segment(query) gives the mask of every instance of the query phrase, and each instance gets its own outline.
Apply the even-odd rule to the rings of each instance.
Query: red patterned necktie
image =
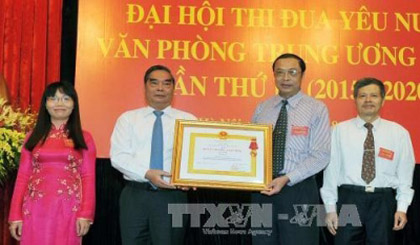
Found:
[[[375,178],[375,152],[374,139],[372,130],[373,126],[371,123],[365,123],[365,125],[364,125],[367,129],[368,130],[366,138],[364,142],[364,152],[363,157],[362,172],[361,176],[364,181],[368,184]]]

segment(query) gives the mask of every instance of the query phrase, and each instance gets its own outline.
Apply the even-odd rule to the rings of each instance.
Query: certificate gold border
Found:
[[[178,186],[200,187],[209,188],[235,189],[240,190],[257,191],[264,190],[271,181],[272,179],[272,126],[264,124],[225,123],[223,122],[213,122],[182,120],[176,120],[175,129],[174,143],[172,167],[172,174],[171,183]],[[189,146],[185,145],[183,141],[184,135],[185,128],[208,128],[222,130],[231,130],[254,131],[263,132],[264,138],[264,148],[262,151],[264,155],[263,159],[264,163],[258,163],[255,157],[255,162],[251,162],[251,172],[222,171],[212,170],[203,170],[193,169],[193,165],[194,153],[190,149],[194,149],[195,139],[194,137],[201,137],[216,138],[215,134],[197,133],[191,133],[192,138]],[[183,147],[188,147],[189,149],[188,163],[189,173],[215,175],[238,176],[254,176],[258,168],[263,168],[264,178],[264,183],[241,182],[235,181],[203,180],[180,178],[182,153]],[[252,136],[228,135],[231,139],[240,139],[251,140]]]

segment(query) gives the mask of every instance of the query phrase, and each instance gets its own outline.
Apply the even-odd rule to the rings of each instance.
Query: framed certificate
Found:
[[[272,180],[272,166],[271,162],[272,156],[272,126],[260,124],[236,124],[217,122],[192,121],[182,120],[177,120],[176,123],[173,156],[171,183],[180,186],[233,189],[247,190],[252,191],[265,189],[265,186]]]

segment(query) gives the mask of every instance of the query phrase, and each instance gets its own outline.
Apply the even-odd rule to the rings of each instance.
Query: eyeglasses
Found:
[[[298,76],[301,72],[296,69],[292,68],[293,69],[285,70],[280,69],[275,71],[275,77],[278,78],[283,78],[287,75],[286,74],[291,77],[293,77],[293,78]]]
[[[54,103],[54,104],[58,104],[60,100],[63,104],[69,104],[74,101],[73,100],[70,96],[65,96],[59,97],[56,96],[52,97],[47,97],[47,102]]]

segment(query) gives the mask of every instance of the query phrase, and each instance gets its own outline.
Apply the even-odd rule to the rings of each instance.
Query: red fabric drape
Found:
[[[35,111],[38,111],[41,96],[46,85],[52,82],[59,80],[60,76],[61,21],[62,19],[62,0],[0,0],[0,72],[4,75],[9,91],[10,99],[11,103],[24,109],[31,108]],[[4,187],[0,187],[0,243],[5,245],[16,244],[9,235],[8,226],[7,222],[10,200],[13,188],[13,183],[9,183]]]
[[[0,72],[4,75],[9,89],[9,93],[12,103],[23,108],[33,107],[36,111],[39,106],[40,98],[46,85],[52,82],[59,80],[60,76],[61,19],[62,11],[62,0],[0,0]]]

